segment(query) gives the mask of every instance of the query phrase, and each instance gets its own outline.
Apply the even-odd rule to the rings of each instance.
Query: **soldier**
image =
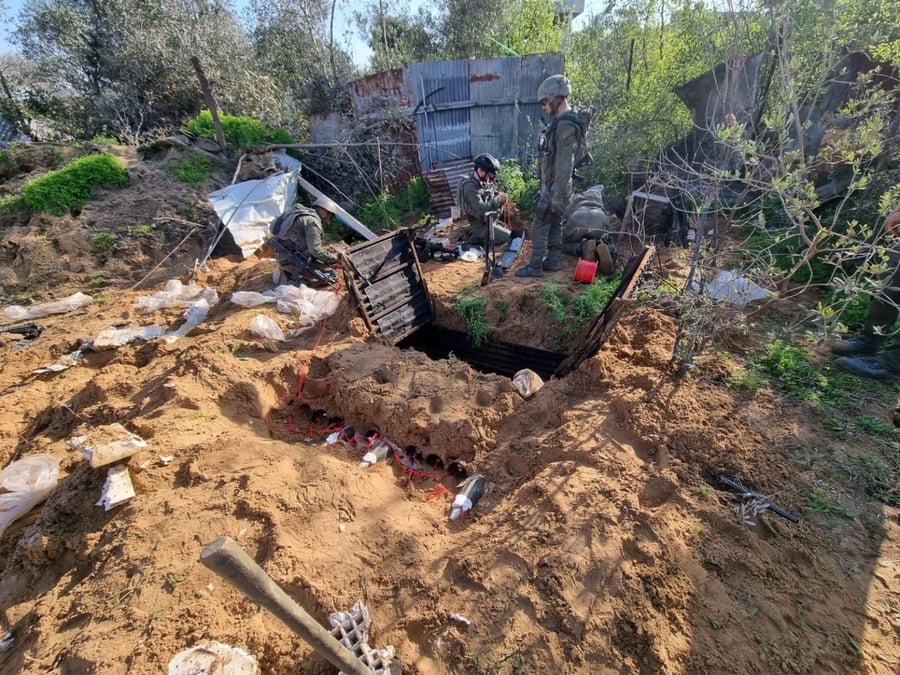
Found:
[[[545,271],[556,271],[562,268],[560,257],[563,241],[562,218],[573,192],[573,174],[575,169],[576,155],[584,145],[584,130],[575,120],[567,98],[571,93],[571,84],[565,76],[558,74],[546,78],[538,89],[537,98],[545,111],[551,115],[551,122],[543,131],[538,142],[538,171],[541,188],[540,196],[531,232],[532,251],[528,266],[520,267],[516,272],[517,277],[542,277]]]
[[[477,156],[474,160],[473,173],[461,180],[458,190],[458,201],[470,224],[470,244],[483,245],[488,242],[489,213],[498,211],[509,201],[506,193],[497,191],[494,181],[500,167],[499,161],[492,155],[485,153]],[[500,245],[508,243],[510,239],[510,230],[494,222],[493,228],[495,244]]]
[[[324,246],[324,228],[332,219],[337,209],[336,204],[329,198],[321,196],[314,200],[311,209],[297,202],[291,211],[278,218],[272,226],[272,232],[275,238],[282,246],[277,248],[278,260],[281,271],[292,281],[303,271],[289,259],[291,254],[300,255],[320,270],[324,270],[338,261],[338,256]]]
[[[562,252],[570,255],[577,256],[589,261],[597,260],[598,270],[602,275],[610,275],[615,270],[615,247],[609,232],[610,217],[605,211],[603,201],[603,185],[596,185],[573,197],[565,212],[563,220],[563,239]]]

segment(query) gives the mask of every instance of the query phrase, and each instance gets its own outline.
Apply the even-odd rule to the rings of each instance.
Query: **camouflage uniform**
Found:
[[[532,252],[528,267],[539,270],[545,266],[544,258],[548,267],[558,267],[563,243],[562,218],[573,192],[572,182],[576,153],[582,132],[577,123],[564,117],[553,121],[542,133],[538,142],[540,197],[532,228]]]
[[[498,211],[503,207],[495,198],[496,193],[491,184],[484,183],[473,173],[461,180],[458,191],[458,195],[461,209],[466,214],[471,230],[471,243],[477,245],[487,244],[489,220],[486,214],[492,211]],[[499,245],[508,243],[510,239],[510,230],[494,222],[494,233],[495,243]]]
[[[338,260],[338,256],[326,249],[323,240],[324,232],[322,223],[316,211],[307,207],[298,205],[287,215],[275,235],[280,242],[293,251],[301,254],[308,260],[320,268],[326,268]],[[295,270],[288,260],[279,257],[279,266],[290,276]]]

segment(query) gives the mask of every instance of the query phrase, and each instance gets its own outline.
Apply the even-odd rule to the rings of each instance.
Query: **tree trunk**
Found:
[[[202,68],[199,58],[195,56],[190,59],[197,74],[203,95],[212,116],[217,141],[223,154],[227,154],[227,146],[218,112],[217,105],[209,86],[209,83]]]

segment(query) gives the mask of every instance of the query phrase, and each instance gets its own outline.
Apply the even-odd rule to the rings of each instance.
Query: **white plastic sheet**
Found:
[[[11,463],[0,474],[0,487],[8,491],[0,495],[0,536],[10,524],[47,498],[57,484],[59,470],[59,466],[54,458],[46,454],[39,454],[26,457]]]
[[[765,289],[754,282],[744,277],[740,277],[729,271],[723,270],[712,280],[707,284],[706,289],[710,297],[716,300],[722,301],[732,305],[743,306],[753,301],[773,297],[774,293]]]
[[[38,318],[54,314],[66,313],[85,306],[93,301],[92,297],[81,292],[77,293],[59,300],[26,307],[19,305],[12,305],[4,308],[3,313],[6,319],[13,320],[22,320]]]
[[[178,278],[167,281],[163,290],[157,292],[151,296],[145,296],[138,298],[134,305],[136,309],[145,314],[153,312],[163,308],[176,307],[189,307],[204,299],[210,308],[218,302],[218,295],[215,289],[209,287],[192,284],[184,285]]]
[[[272,302],[276,303],[276,309],[282,313],[298,314],[300,326],[310,326],[332,315],[338,308],[340,301],[339,295],[331,291],[313,289],[305,285],[296,286],[285,284],[261,293],[245,291],[233,293],[230,300],[234,303],[246,307],[251,307]]]
[[[277,174],[261,180],[253,180],[241,182],[211,193],[207,196],[214,210],[231,234],[245,258],[260,248],[268,238],[270,224],[290,206],[295,202],[299,169],[289,173]]]
[[[265,340],[269,340],[284,341],[286,338],[284,333],[280,326],[269,317],[260,314],[255,316],[251,321],[249,327],[251,332]]]

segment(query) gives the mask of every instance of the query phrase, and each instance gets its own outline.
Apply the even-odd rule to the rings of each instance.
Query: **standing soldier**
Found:
[[[474,171],[459,182],[458,200],[462,210],[466,215],[471,229],[470,244],[483,245],[488,242],[489,213],[498,211],[509,201],[506,193],[497,191],[494,182],[500,167],[499,161],[493,155],[485,153],[477,156],[474,160]],[[499,245],[508,243],[511,231],[495,223],[493,226],[495,243]]]
[[[551,115],[551,122],[542,132],[538,142],[538,170],[541,189],[539,201],[531,231],[532,251],[528,265],[520,268],[516,272],[517,277],[542,277],[545,271],[561,270],[562,232],[561,220],[573,191],[573,174],[579,149],[584,147],[584,130],[575,119],[567,99],[571,92],[570,82],[565,76],[558,74],[546,78],[538,88],[537,97],[544,110]]]

